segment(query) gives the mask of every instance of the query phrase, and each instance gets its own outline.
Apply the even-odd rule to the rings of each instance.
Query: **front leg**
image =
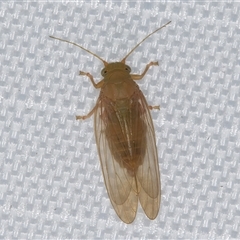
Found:
[[[131,74],[132,79],[135,80],[141,80],[144,76],[150,67],[151,66],[158,66],[159,65],[158,62],[150,62],[150,63],[146,65],[145,69],[142,74],[138,75],[140,74]]]
[[[103,86],[104,82],[104,80],[99,81],[101,82],[95,83],[95,82],[92,75],[89,73],[81,71],[79,71],[79,75],[84,75],[88,77],[91,81],[92,83],[95,88],[101,88]]]

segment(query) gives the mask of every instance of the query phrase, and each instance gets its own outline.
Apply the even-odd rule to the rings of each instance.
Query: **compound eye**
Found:
[[[125,70],[129,72],[131,72],[131,68],[130,67],[126,65],[126,66]]]
[[[107,70],[104,68],[103,70],[102,68],[101,75],[104,76],[107,74]]]

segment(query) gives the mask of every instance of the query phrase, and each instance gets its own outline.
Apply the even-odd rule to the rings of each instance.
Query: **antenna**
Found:
[[[161,29],[165,27],[172,22],[170,21],[168,22],[159,28],[157,29],[153,32],[148,35],[134,47],[122,60],[122,61],[120,62],[125,63],[125,61],[130,54],[144,41],[149,37]]]
[[[59,40],[65,42],[69,43],[78,47],[86,51],[94,56],[103,62],[104,66],[107,66],[108,64],[108,63],[97,55],[93,53],[87,49],[73,42],[66,40],[58,38],[53,36],[48,36],[51,38]]]

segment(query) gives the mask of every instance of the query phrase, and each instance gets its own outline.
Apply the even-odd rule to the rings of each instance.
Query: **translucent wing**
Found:
[[[139,97],[138,99],[141,107],[144,111],[141,117],[143,121],[147,126],[146,137],[145,154],[142,163],[138,168],[137,173],[138,186],[139,194],[139,198],[141,205],[147,216],[151,219],[155,219],[159,211],[160,203],[161,191],[159,169],[157,150],[156,146],[155,133],[152,120],[149,109],[149,107],[144,96],[143,96],[142,92],[138,92]]]
[[[95,125],[95,136],[101,163],[102,170],[107,191],[112,204],[119,217],[126,223],[131,223],[135,218],[139,199],[142,206],[146,214],[150,219],[154,219],[157,215],[159,209],[160,197],[160,184],[158,162],[153,124],[146,101],[142,93],[136,84],[136,91],[130,99],[124,99],[114,102],[100,94],[98,101],[94,119]]]
[[[107,130],[108,124],[106,119],[108,114],[112,111],[112,108],[99,96],[98,106],[94,116],[95,128],[95,133],[96,141],[100,158],[102,170],[106,187],[108,192],[109,197],[114,208],[119,217],[126,223],[131,223],[135,219],[138,203],[137,189],[136,182],[133,176],[129,175],[126,169],[121,167],[119,162],[115,160],[111,150],[109,147],[109,143],[107,137]]]

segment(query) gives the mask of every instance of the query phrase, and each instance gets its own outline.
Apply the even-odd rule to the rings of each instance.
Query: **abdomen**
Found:
[[[146,126],[144,122],[141,118],[141,108],[139,103],[130,98],[131,99],[121,99],[111,103],[112,107],[113,105],[112,111],[106,111],[106,136],[108,140],[109,148],[115,160],[119,163],[121,167],[126,168],[130,172],[135,172],[142,163],[145,154],[146,146]]]

